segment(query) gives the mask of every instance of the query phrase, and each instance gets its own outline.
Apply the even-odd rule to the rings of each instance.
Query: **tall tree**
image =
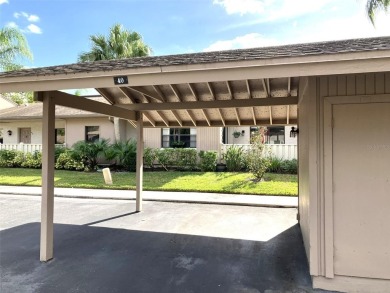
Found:
[[[383,10],[387,12],[387,11],[390,6],[390,0],[368,0],[367,3],[366,7],[367,11],[367,15],[368,15],[370,19],[372,24],[375,25],[375,18],[376,14],[379,10]]]
[[[24,35],[17,28],[9,27],[4,27],[0,29],[0,71],[5,71],[16,70],[22,68],[22,66],[20,63],[23,59],[27,59],[32,60],[32,54],[30,50],[26,39]]]
[[[151,48],[143,42],[142,36],[138,33],[124,29],[122,25],[116,24],[111,27],[107,37],[101,34],[95,35],[91,35],[90,38],[92,45],[90,51],[81,53],[78,58],[79,62],[85,62],[102,60],[121,59],[135,57],[148,56],[151,52]]]

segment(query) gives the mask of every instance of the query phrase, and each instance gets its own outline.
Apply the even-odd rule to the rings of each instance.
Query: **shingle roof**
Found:
[[[26,106],[19,106],[6,109],[0,110],[0,120],[16,120],[37,119],[42,118],[43,110],[42,103],[33,103],[35,104],[30,104]],[[76,109],[59,106],[56,106],[55,114],[57,118],[70,118],[93,117],[105,117],[105,115],[85,111]],[[94,100],[99,102],[108,103],[103,98],[94,98]]]
[[[93,72],[132,69],[130,68],[152,67],[176,65],[185,65],[235,61],[252,60],[269,59],[285,57],[291,57],[345,53],[371,51],[386,50],[390,50],[390,37],[379,37],[377,38],[368,38],[323,42],[267,47],[199,53],[162,56],[139,57],[128,59],[91,62],[29,69],[17,71],[0,73],[0,77],[37,76],[64,74],[72,74],[84,72]]]

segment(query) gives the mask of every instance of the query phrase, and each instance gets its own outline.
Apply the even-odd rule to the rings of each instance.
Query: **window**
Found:
[[[85,129],[85,141],[90,142],[94,142],[98,140],[99,140],[99,126],[86,126]]]
[[[196,128],[163,128],[162,131],[162,147],[164,148],[173,147],[192,148],[196,148]]]
[[[64,144],[65,142],[65,128],[56,128],[55,131],[55,144]]]
[[[284,126],[279,126],[281,127],[267,127],[266,136],[265,142],[268,144],[284,144],[285,142],[285,131]]]

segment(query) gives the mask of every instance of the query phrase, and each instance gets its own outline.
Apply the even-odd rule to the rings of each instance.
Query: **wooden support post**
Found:
[[[141,112],[137,112],[137,152],[136,173],[136,211],[138,212],[142,211],[142,201],[143,181],[143,150],[144,146],[143,137],[143,116]]]
[[[40,248],[40,260],[44,262],[51,260],[53,257],[53,234],[54,188],[54,158],[55,140],[54,136],[55,132],[55,105],[54,100],[48,93],[44,93],[43,100],[43,108],[42,143],[43,141],[42,150],[43,151],[42,158],[42,187],[41,210],[41,225]]]

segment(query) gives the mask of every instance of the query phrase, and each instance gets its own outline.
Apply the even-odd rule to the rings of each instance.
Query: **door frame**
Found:
[[[23,141],[22,140],[22,131],[25,130],[29,130],[29,138],[30,142],[29,143],[25,143],[26,144],[31,144],[31,127],[20,127],[19,130],[19,143],[23,143],[22,142],[24,143]]]
[[[333,191],[334,187],[333,182],[333,130],[334,126],[333,111],[333,106],[340,104],[359,104],[382,103],[390,103],[390,94],[381,94],[379,95],[366,95],[344,96],[330,96],[324,98],[324,213],[325,241],[325,276],[328,278],[334,278],[334,213]]]

